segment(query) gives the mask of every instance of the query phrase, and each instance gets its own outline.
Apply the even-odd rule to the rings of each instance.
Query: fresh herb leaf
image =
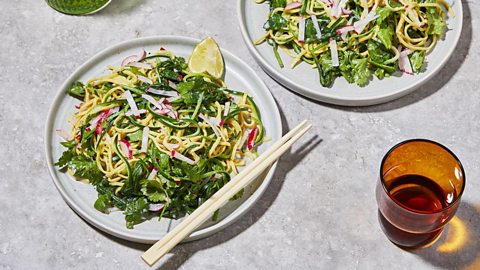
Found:
[[[103,173],[99,169],[95,161],[90,157],[83,155],[77,155],[72,158],[69,164],[69,168],[71,168],[74,172],[74,176],[83,179],[87,179],[94,185],[100,182],[103,178]]]
[[[420,73],[422,70],[424,63],[425,55],[424,51],[416,51],[409,55],[409,59],[411,63],[413,71],[416,73]]]
[[[150,212],[148,211],[149,205],[149,204],[145,198],[141,197],[135,199],[128,202],[125,211],[125,216],[126,224],[127,228],[132,229],[134,225],[141,223],[148,219],[150,216]]]
[[[83,83],[82,83],[78,81],[74,83],[73,83],[71,87],[68,91],[67,93],[71,96],[78,99],[83,101],[83,100],[85,96],[85,91]]]

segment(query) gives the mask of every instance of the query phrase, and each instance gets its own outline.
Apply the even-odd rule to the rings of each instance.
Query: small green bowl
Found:
[[[47,4],[54,9],[59,12],[70,15],[86,15],[91,14],[97,12],[107,6],[112,0],[46,0]]]

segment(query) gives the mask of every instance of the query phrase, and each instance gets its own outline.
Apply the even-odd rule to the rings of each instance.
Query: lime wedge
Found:
[[[188,65],[189,70],[194,73],[201,73],[205,72],[209,74],[213,77],[217,79],[221,79],[224,73],[224,61],[219,47],[213,38],[208,37],[197,44],[192,53],[189,60]]]

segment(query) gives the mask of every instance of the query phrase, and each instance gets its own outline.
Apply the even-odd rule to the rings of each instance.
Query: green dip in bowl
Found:
[[[49,6],[62,13],[73,15],[82,15],[91,14],[100,10],[109,4],[112,0],[46,0]]]

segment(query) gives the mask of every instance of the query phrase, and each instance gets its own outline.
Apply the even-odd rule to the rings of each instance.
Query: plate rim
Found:
[[[64,90],[68,88],[74,80],[90,69],[98,59],[111,55],[125,47],[132,46],[139,46],[135,44],[158,42],[159,44],[168,40],[182,43],[191,43],[195,44],[201,41],[200,39],[185,36],[175,35],[156,35],[152,36],[142,37],[122,41],[99,51],[82,63],[65,79],[57,89],[55,96],[49,108],[44,133],[44,148],[48,171],[53,182],[56,188],[69,207],[87,223],[104,232],[119,238],[134,242],[141,243],[150,244],[160,240],[147,237],[141,237],[135,236],[134,231],[131,233],[126,233],[110,228],[98,220],[91,216],[68,195],[56,173],[56,168],[53,164],[53,155],[51,150],[52,146],[51,142],[53,134],[54,124],[56,116],[64,98],[67,94]],[[193,232],[184,242],[191,241],[207,237],[227,227],[246,214],[261,197],[272,180],[278,162],[275,162],[268,170],[268,172],[262,182],[258,187],[247,199],[228,215],[220,221],[208,227]],[[273,104],[275,108],[273,112],[275,116],[272,123],[275,128],[277,133],[282,137],[282,121],[278,106],[269,88],[256,72],[245,62],[229,51],[221,47],[222,54],[227,55],[253,75],[256,80],[264,90],[267,102]]]
[[[250,38],[247,30],[245,14],[244,3],[252,0],[237,0],[237,15],[243,39],[249,51],[265,72],[273,79],[288,89],[303,96],[322,102],[335,105],[355,107],[353,106],[368,106],[382,104],[397,99],[410,93],[416,90],[422,85],[434,77],[444,66],[453,54],[458,44],[463,28],[463,5],[461,0],[454,0],[455,5],[459,5],[459,14],[454,15],[460,17],[459,24],[459,30],[453,38],[454,46],[448,48],[447,56],[442,59],[439,65],[424,77],[408,87],[404,87],[394,92],[372,97],[365,97],[343,98],[336,95],[325,93],[316,93],[308,87],[305,87],[283,76],[276,68],[269,64],[256,48]]]

